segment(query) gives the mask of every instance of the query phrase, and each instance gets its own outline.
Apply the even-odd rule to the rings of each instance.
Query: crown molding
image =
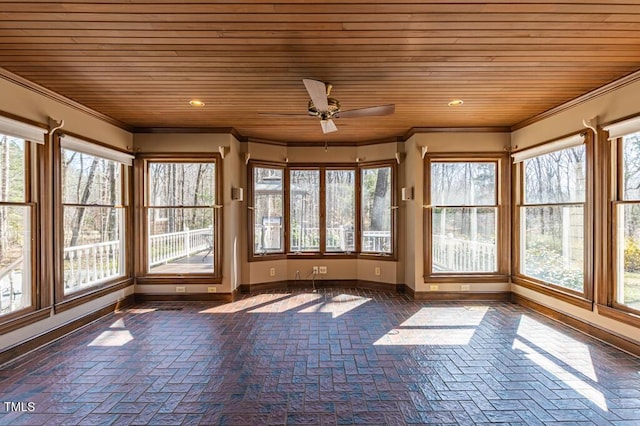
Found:
[[[402,141],[406,141],[416,134],[429,133],[502,133],[511,132],[510,127],[506,126],[490,126],[486,127],[413,127],[402,137]]]
[[[0,67],[0,78],[27,89],[35,93],[55,101],[69,107],[82,112],[120,128],[130,132],[134,129],[132,127],[114,118],[92,109],[78,102],[72,100],[56,92],[38,84],[30,81],[5,69],[5,68]]]
[[[589,101],[624,87],[630,84],[640,81],[640,70],[613,81],[562,104],[552,108],[537,115],[515,124],[509,128],[511,132],[518,130],[538,122],[572,108]]]

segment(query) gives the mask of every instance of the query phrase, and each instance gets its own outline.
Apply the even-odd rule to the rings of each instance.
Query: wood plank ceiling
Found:
[[[401,3],[376,1],[344,0],[267,2],[260,0],[190,1],[139,0],[46,2],[37,0],[25,2],[0,2],[0,67],[63,95],[119,121],[129,128],[168,127],[232,127],[246,137],[282,141],[322,143],[363,141],[400,137],[415,127],[461,127],[512,126],[607,83],[640,69],[640,3],[636,0],[595,1],[591,0],[530,0],[526,2],[405,0]],[[308,97],[301,78],[320,79],[333,83],[332,96],[340,100],[343,110],[395,103],[396,113],[389,117],[337,119],[338,132],[324,136],[316,118],[270,117],[260,113],[306,113]],[[207,105],[201,109],[188,106],[189,99],[202,99]],[[464,106],[454,108],[446,105],[452,99],[464,99]]]

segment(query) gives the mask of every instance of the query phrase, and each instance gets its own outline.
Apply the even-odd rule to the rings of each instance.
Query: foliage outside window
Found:
[[[356,198],[355,199],[356,177],[355,169],[341,170],[332,170],[325,170],[326,202],[325,201],[326,210],[326,252],[343,252],[350,253],[355,252]]]
[[[431,165],[431,192],[432,216],[431,255],[432,273],[490,273],[497,272],[497,162],[459,162],[433,161]]]
[[[290,238],[290,252],[320,252],[320,174],[319,170],[294,170],[289,170],[290,176],[289,196]]]
[[[524,160],[523,169],[524,188],[523,202],[520,208],[520,273],[543,282],[584,294],[585,239],[586,148],[584,144],[540,155]]]
[[[361,249],[362,253],[380,253],[389,254],[393,252],[392,231],[392,167],[382,167],[362,168],[361,173]]]
[[[249,178],[252,183],[252,200],[250,224],[253,233],[252,256],[275,254],[355,255],[359,253],[391,254],[393,250],[392,237],[392,188],[393,166],[347,166],[335,164],[328,164],[318,167],[303,165],[276,166],[256,163],[250,166]]]
[[[32,249],[31,244],[33,208],[28,202],[27,181],[28,168],[26,151],[30,145],[25,140],[0,133],[0,315],[8,314],[32,306],[32,280],[31,273],[32,269],[31,260]]]
[[[615,204],[616,221],[615,238],[617,245],[615,251],[616,281],[615,302],[640,311],[640,132],[622,137],[619,163],[621,168],[619,187],[620,201]]]
[[[75,150],[61,148],[61,159],[64,247],[63,252],[63,278],[65,295],[97,285],[125,274],[125,208],[123,204],[123,165],[119,162]]]
[[[284,172],[283,168],[254,167],[253,172],[253,197],[254,233],[253,252],[257,254],[284,253]]]
[[[214,161],[206,162],[179,162],[149,161],[147,180],[147,228],[148,272],[163,274],[186,273],[200,273],[211,274],[216,272],[216,213],[216,165]]]

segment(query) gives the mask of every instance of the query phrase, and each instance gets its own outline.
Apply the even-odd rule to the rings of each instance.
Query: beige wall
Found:
[[[409,188],[414,187],[414,200],[404,201],[404,220],[406,228],[405,245],[406,255],[404,264],[405,276],[405,283],[416,292],[430,291],[430,284],[424,282],[423,258],[424,254],[423,227],[424,183],[424,163],[422,157],[422,147],[427,147],[427,153],[468,154],[487,152],[504,152],[508,150],[510,145],[510,134],[506,132],[427,132],[413,135],[405,144],[406,155],[405,166],[405,186]],[[470,285],[469,291],[476,292],[494,292],[509,291],[510,287],[508,283],[464,283]],[[462,283],[438,283],[438,292],[451,292],[460,291]]]

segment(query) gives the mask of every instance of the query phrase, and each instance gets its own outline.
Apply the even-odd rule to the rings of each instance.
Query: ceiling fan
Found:
[[[331,84],[316,80],[310,79],[302,79],[305,87],[311,99],[308,104],[308,115],[319,118],[323,133],[330,133],[338,130],[333,120],[335,118],[352,118],[378,116],[390,115],[394,113],[396,105],[392,104],[342,111],[340,108],[340,103],[337,99],[329,97],[332,88]],[[307,116],[300,114],[269,114],[267,115],[286,116]]]

